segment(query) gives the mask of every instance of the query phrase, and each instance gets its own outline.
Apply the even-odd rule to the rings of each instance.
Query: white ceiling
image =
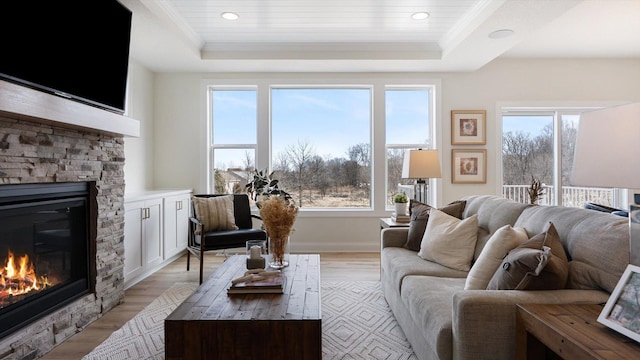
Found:
[[[551,57],[640,58],[640,0],[119,0],[133,12],[131,57],[156,72],[249,72],[332,71],[341,72],[392,71],[474,71],[498,57]],[[515,33],[508,38],[490,39],[487,34],[499,29],[511,29]],[[424,10],[431,15],[425,20],[411,20],[410,14]],[[234,21],[223,20],[220,15],[228,11],[237,13],[241,18]]]

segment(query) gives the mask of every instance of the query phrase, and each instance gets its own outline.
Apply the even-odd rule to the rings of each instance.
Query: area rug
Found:
[[[322,282],[322,334],[323,359],[331,360],[338,359],[413,360],[417,359],[398,324],[392,314],[384,298],[378,281]],[[164,359],[164,319],[197,288],[196,283],[177,283],[171,287],[86,356],[82,360],[123,359]]]

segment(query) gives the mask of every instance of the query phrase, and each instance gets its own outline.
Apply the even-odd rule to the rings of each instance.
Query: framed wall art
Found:
[[[486,144],[486,110],[451,110],[451,143],[454,145],[482,145]]]
[[[640,267],[629,264],[625,270],[621,278],[613,291],[597,320],[604,325],[640,343],[640,319],[637,315],[640,311]]]
[[[457,184],[482,184],[486,183],[486,165],[487,151],[484,149],[452,149],[452,183]]]

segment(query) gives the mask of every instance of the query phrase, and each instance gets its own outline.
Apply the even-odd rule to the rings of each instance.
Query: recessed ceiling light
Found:
[[[499,29],[501,30],[496,30],[492,32],[488,35],[489,38],[494,39],[499,39],[508,37],[513,35],[514,31],[510,29]]]
[[[411,18],[415,20],[422,20],[427,19],[430,15],[429,13],[425,12],[416,12],[411,15]]]
[[[239,19],[239,15],[235,13],[231,12],[223,12],[221,15],[222,18],[228,20],[235,20]]]

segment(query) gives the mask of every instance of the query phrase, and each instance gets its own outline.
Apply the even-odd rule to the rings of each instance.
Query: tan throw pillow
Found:
[[[431,206],[411,199],[410,204],[410,215],[411,213],[410,224],[407,239],[404,245],[405,248],[415,251],[419,251],[422,239],[428,222]],[[444,212],[461,220],[466,203],[466,200],[458,200],[438,209]]]
[[[203,232],[226,230],[234,230],[238,229],[235,223],[233,200],[233,195],[224,195],[226,196],[206,197],[208,198],[198,197],[192,197],[195,210],[195,215],[203,224]]]
[[[478,260],[472,266],[464,286],[464,290],[482,290],[486,289],[489,282],[509,251],[512,250],[529,239],[527,232],[524,228],[520,227],[515,228],[510,225],[505,225],[493,233],[478,256]]]
[[[565,288],[568,276],[568,263],[566,255],[558,234],[553,224],[549,223],[545,231],[536,235],[511,251],[507,255],[498,268],[487,286],[487,290],[552,290]]]
[[[510,225],[505,225],[497,230],[489,239],[480,254],[478,258],[471,268],[466,280],[465,286],[464,290],[482,290],[486,289],[493,275],[501,264],[507,253],[528,240],[528,236],[526,231],[523,227],[514,228]]]
[[[461,220],[436,209],[431,209],[429,218],[418,255],[423,259],[432,261],[451,268],[464,271],[468,271],[474,254],[477,237],[478,226],[477,213],[468,218]]]

